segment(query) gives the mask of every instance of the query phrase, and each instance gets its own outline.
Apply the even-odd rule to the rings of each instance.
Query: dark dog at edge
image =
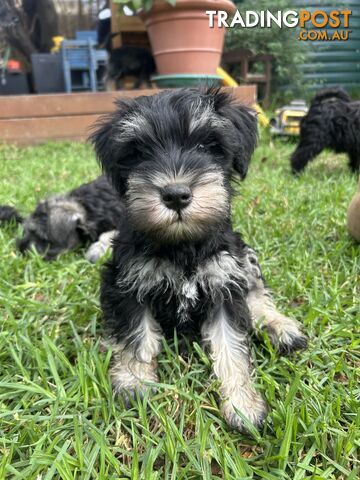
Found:
[[[301,120],[300,131],[300,140],[298,145],[291,157],[291,167],[294,174],[300,173],[306,166],[311,161],[326,148],[330,149],[338,153],[347,153],[349,160],[349,166],[351,171],[355,173],[359,172],[360,166],[360,101],[352,101],[348,94],[342,88],[328,88],[320,91],[316,94],[311,103],[310,108],[306,116]]]

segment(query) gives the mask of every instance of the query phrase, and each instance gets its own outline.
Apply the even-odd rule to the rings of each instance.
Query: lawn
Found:
[[[343,157],[325,153],[297,180],[289,174],[288,158],[293,146],[280,141],[271,141],[265,136],[256,152],[248,177],[239,187],[234,203],[234,226],[259,253],[264,273],[281,310],[301,321],[310,339],[309,350],[281,359],[267,342],[254,341],[252,347],[258,385],[270,407],[263,432],[254,431],[247,436],[229,430],[220,416],[216,400],[217,382],[211,378],[209,361],[196,343],[188,360],[177,355],[176,342],[165,346],[159,361],[160,383],[156,394],[134,402],[131,408],[125,408],[122,399],[113,396],[108,376],[110,353],[103,351],[100,340],[102,329],[98,297],[100,264],[90,265],[79,252],[64,255],[53,263],[47,263],[34,253],[21,257],[15,251],[16,226],[0,229],[1,270],[0,275],[0,479],[48,480],[53,479],[174,479],[263,479],[270,480],[331,479],[358,480],[360,473],[359,451],[360,439],[359,391],[360,337],[359,247],[347,235],[345,224],[346,208],[356,188],[356,179],[349,174]],[[50,144],[31,148],[0,147],[0,202],[18,206],[28,213],[40,199],[52,192],[63,192],[95,177],[99,171],[90,147],[77,144]]]

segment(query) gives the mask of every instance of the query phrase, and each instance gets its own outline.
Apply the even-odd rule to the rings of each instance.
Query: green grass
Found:
[[[15,251],[16,228],[8,226],[0,231],[0,323],[0,478],[35,480],[64,479],[237,479],[295,480],[306,479],[358,479],[360,474],[359,453],[359,370],[360,366],[359,303],[359,248],[348,236],[345,226],[346,208],[356,187],[356,179],[349,175],[344,158],[327,154],[313,164],[300,179],[293,179],[289,173],[288,156],[294,146],[263,138],[257,151],[247,180],[241,185],[234,203],[234,225],[258,251],[265,276],[281,309],[301,321],[310,338],[309,350],[289,358],[279,358],[267,341],[253,343],[253,357],[258,375],[257,382],[270,407],[264,430],[247,436],[229,430],[220,416],[216,400],[217,383],[211,379],[209,362],[198,345],[194,345],[190,360],[180,359],[175,344],[165,346],[159,361],[160,383],[156,394],[134,402],[127,410],[122,400],[113,396],[108,377],[110,354],[102,350],[100,337],[102,330],[98,298],[100,265],[88,264],[79,253],[66,254],[52,263],[46,263],[34,253],[22,258]],[[23,206],[24,213],[29,212],[39,199],[52,192],[62,192],[94,177],[98,170],[90,147],[76,144],[51,144],[32,148],[0,147],[0,202]]]

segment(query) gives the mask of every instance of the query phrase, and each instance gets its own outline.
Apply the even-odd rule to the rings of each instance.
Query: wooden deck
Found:
[[[122,97],[131,97],[155,94],[157,90],[149,89],[147,90],[138,90],[103,93],[56,94],[42,95],[8,96],[0,97],[0,142],[12,143],[24,145],[43,143],[49,141],[85,141],[89,133],[89,129],[102,114],[111,112],[114,108],[114,99]],[[251,106],[256,100],[256,86],[249,85],[230,89],[238,101]]]

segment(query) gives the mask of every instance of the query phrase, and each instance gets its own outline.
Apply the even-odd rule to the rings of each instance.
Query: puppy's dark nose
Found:
[[[192,193],[189,187],[185,185],[179,184],[170,184],[163,188],[161,192],[162,200],[165,205],[169,208],[178,211],[184,208],[190,204],[192,199]]]

